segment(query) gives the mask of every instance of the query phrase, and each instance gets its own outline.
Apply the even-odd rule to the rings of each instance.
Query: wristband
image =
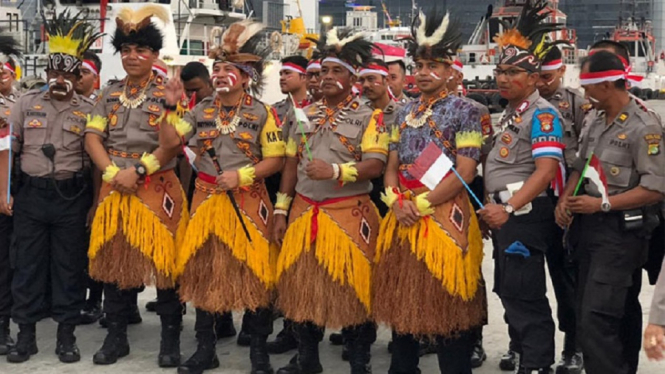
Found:
[[[243,167],[238,170],[237,171],[239,179],[239,187],[245,187],[253,184],[256,177],[255,172],[255,168],[252,166],[247,166]]]
[[[165,102],[167,101],[165,101],[163,106],[166,111],[176,111],[177,109],[177,104],[173,105],[170,105]]]
[[[281,210],[288,211],[293,200],[293,198],[284,193],[278,191],[275,205],[275,209],[277,210]]]
[[[340,166],[337,164],[332,164],[333,172],[333,176],[329,179],[334,180],[338,180],[340,175]]]
[[[148,153],[144,153],[140,160],[141,163],[146,167],[147,171],[147,175],[151,175],[158,171],[161,167],[161,166],[157,157],[152,154]]]
[[[431,215],[435,212],[430,201],[426,199],[428,198],[429,192],[425,192],[416,196],[415,201],[416,206],[421,216],[423,217]]]
[[[386,187],[384,193],[381,193],[381,199],[386,205],[389,209],[391,209],[395,202],[399,200],[400,200],[400,207],[402,206],[401,201],[404,195],[395,187]]]
[[[275,215],[280,215],[287,216],[288,212],[286,210],[280,209],[275,209],[273,213]]]
[[[120,169],[116,164],[112,162],[111,164],[106,167],[103,173],[102,177],[103,181],[107,183],[111,183],[114,178],[120,170]]]

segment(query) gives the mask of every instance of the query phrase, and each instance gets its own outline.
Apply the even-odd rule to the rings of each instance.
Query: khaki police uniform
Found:
[[[10,261],[10,243],[13,226],[12,216],[0,215],[0,318],[9,318],[11,314],[11,310],[12,300],[11,291],[12,273]],[[8,125],[7,121],[15,102],[12,98],[0,96],[0,129]],[[17,173],[12,173],[12,185],[16,185],[15,181]],[[15,188],[11,191],[15,194]]]
[[[564,153],[567,167],[571,167],[575,159],[578,148],[579,139],[581,134],[585,116],[589,108],[589,104],[580,91],[571,88],[560,86],[558,90],[550,98],[546,98],[559,112],[563,120],[564,128],[564,135],[563,140],[566,147]]]
[[[644,206],[635,210],[602,212],[585,215],[576,215],[571,230],[571,240],[574,245],[579,264],[579,288],[577,309],[578,321],[578,335],[584,355],[586,371],[590,373],[636,373],[639,358],[642,315],[638,297],[641,286],[641,267],[646,262],[648,248],[647,243],[650,232],[657,224],[656,208]],[[663,151],[663,131],[657,119],[632,98],[629,103],[608,126],[604,112],[596,112],[589,122],[589,127],[582,140],[579,157],[574,166],[581,174],[588,158],[594,155],[599,159],[607,181],[609,196],[625,193],[639,186],[648,190],[665,193],[665,155]],[[598,197],[602,196],[594,183],[586,183],[584,189],[586,194]]]
[[[521,353],[522,365],[528,368],[542,368],[551,366],[554,362],[554,327],[549,302],[546,296],[545,254],[555,250],[555,237],[554,204],[545,190],[531,202],[531,212],[512,214],[500,230],[493,230],[495,245],[495,292],[501,297],[505,310],[505,316],[511,332],[511,350]],[[554,158],[563,161],[562,143],[563,131],[562,120],[558,111],[535,91],[517,108],[507,107],[500,121],[485,166],[485,188],[491,199],[497,203],[505,203],[510,199],[509,184],[526,182],[536,169],[536,159],[540,157]],[[524,247],[529,254],[526,258],[514,252],[520,247]],[[555,145],[559,147],[549,148],[544,145]]]
[[[13,149],[20,159],[21,185],[14,202],[15,245],[13,249],[15,271],[12,286],[14,301],[12,316],[16,323],[31,324],[50,316],[59,323],[73,324],[77,322],[85,297],[84,271],[88,244],[86,230],[86,217],[92,202],[89,159],[84,149],[83,135],[87,116],[92,111],[93,103],[75,93],[69,101],[58,101],[51,98],[50,93],[34,90],[23,95],[12,107],[9,120],[14,126],[14,132],[17,136]]]

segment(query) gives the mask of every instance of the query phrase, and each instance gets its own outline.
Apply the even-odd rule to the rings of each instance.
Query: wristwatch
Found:
[[[145,166],[141,163],[137,163],[135,166],[135,170],[139,177],[143,177],[147,174],[147,170]]]
[[[170,111],[176,111],[177,109],[177,103],[174,105],[170,105],[164,101],[164,105],[163,105],[165,110]]]
[[[503,211],[510,215],[514,212],[514,207],[511,205],[507,203],[503,204]]]
[[[601,211],[605,213],[606,213],[610,212],[611,208],[611,205],[608,200],[607,202],[602,202],[601,205]]]

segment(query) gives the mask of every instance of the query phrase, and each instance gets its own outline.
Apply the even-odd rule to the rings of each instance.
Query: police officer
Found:
[[[49,50],[56,51],[48,55],[47,75],[49,86],[48,92],[32,91],[22,96],[11,110],[9,122],[14,125],[17,139],[13,147],[21,162],[21,188],[16,197],[15,206],[2,198],[2,213],[14,215],[15,234],[14,275],[12,286],[13,304],[12,317],[19,326],[18,340],[7,356],[7,361],[15,363],[26,362],[37,350],[35,326],[40,319],[51,317],[58,323],[56,352],[61,362],[68,363],[79,361],[80,355],[74,332],[85,297],[84,271],[87,245],[86,220],[92,201],[90,175],[90,162],[85,152],[82,138],[87,115],[92,110],[93,102],[75,93],[74,88],[79,78],[82,54],[98,36],[92,33],[93,25],[85,23],[79,25],[84,31],[85,39],[53,38],[49,39]],[[67,35],[71,26],[70,22],[45,21],[49,34]],[[6,158],[0,169],[3,179],[7,174]],[[65,15],[65,21],[75,22]]]
[[[510,340],[521,345],[513,347],[520,355],[518,373],[548,373],[554,361],[554,324],[548,299],[546,295],[545,254],[554,249],[554,205],[546,192],[563,161],[562,124],[559,112],[539,94],[536,88],[542,59],[547,52],[547,45],[542,49],[545,34],[531,33],[531,28],[536,27],[546,32],[556,30],[558,26],[554,24],[539,24],[537,13],[546,7],[546,2],[538,0],[535,4],[527,2],[517,25],[496,37],[502,52],[495,73],[500,94],[510,102],[499,123],[499,129],[485,167],[485,187],[492,200],[480,212],[481,217],[492,228],[495,241],[495,291],[500,297],[505,309],[505,317],[512,332]]]
[[[403,60],[395,60],[387,63],[389,71],[388,79],[390,90],[394,97],[395,97],[395,101],[401,103],[403,106],[412,100],[405,92],[404,88],[406,85],[406,66]]]
[[[582,63],[580,79],[586,95],[596,110],[588,122],[588,128],[583,135],[579,156],[565,192],[565,198],[560,199],[556,212],[557,222],[564,227],[570,224],[569,212],[575,214],[571,229],[571,241],[575,248],[579,264],[579,289],[577,301],[578,335],[585,360],[585,371],[590,374],[636,373],[638,365],[642,319],[638,297],[641,286],[641,268],[647,258],[649,234],[658,223],[654,204],[662,202],[665,191],[665,156],[663,152],[662,129],[657,120],[628,95],[626,88],[626,77],[621,60],[611,53],[601,50]],[[606,185],[602,178],[595,178],[596,182],[585,184],[583,192],[575,194],[581,176],[591,178],[591,169],[606,177]]]
[[[566,69],[562,59],[562,54],[558,47],[553,47],[543,60],[538,88],[540,95],[556,107],[562,116],[564,129],[563,142],[566,146],[564,153],[567,168],[571,169],[578,150],[578,143],[589,104],[579,91],[563,85],[563,79]],[[547,263],[557,301],[557,316],[560,330],[564,333],[564,345],[561,360],[557,365],[557,373],[579,374],[583,366],[583,358],[576,345],[575,310],[576,270],[573,262],[562,245],[547,254]],[[559,237],[563,236],[563,231],[557,227],[556,232]],[[562,240],[556,240],[554,244],[562,244]]]
[[[309,62],[306,69],[307,77],[307,88],[308,92],[312,98],[310,102],[315,102],[320,100],[324,97],[320,86],[321,82],[320,76],[321,70],[321,60],[317,57],[313,57]]]
[[[0,82],[0,93],[3,97],[11,99],[15,101],[20,97],[20,92],[15,88],[15,84],[17,76],[16,71],[16,64],[15,60],[9,57],[6,57],[6,61],[2,61],[2,66]]]

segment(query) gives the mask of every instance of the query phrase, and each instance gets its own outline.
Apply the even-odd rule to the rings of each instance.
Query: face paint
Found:
[[[69,80],[66,79],[64,80],[67,87],[67,92],[69,93],[73,88],[73,83]]]
[[[591,102],[595,103],[599,103],[599,100],[596,99],[590,96],[588,98]]]
[[[228,77],[229,85],[233,86],[237,83],[238,79],[237,75],[235,73],[231,72],[229,72]]]
[[[123,60],[129,57],[129,54],[125,54],[127,55],[123,55],[122,54],[121,59],[123,59]]]
[[[342,90],[344,89],[343,85],[338,81],[336,81],[336,84],[339,89]]]
[[[556,81],[556,78],[554,78],[551,80],[546,82],[545,84],[548,86],[549,86]]]
[[[442,79],[439,75],[434,72],[430,72],[430,76],[434,78],[436,80],[442,80]]]
[[[68,85],[66,88],[65,88],[61,86],[57,84],[57,78],[52,78],[48,80],[48,85],[51,90],[52,93],[64,96],[68,94],[70,90]],[[65,79],[66,85],[68,81],[68,83],[71,84],[71,82]],[[66,89],[62,91],[62,88]]]
[[[524,88],[524,85],[520,82],[516,80],[512,81],[512,84],[516,85],[517,87],[521,89]]]
[[[144,61],[148,60],[147,59],[147,57],[140,55],[138,55],[138,59]]]

